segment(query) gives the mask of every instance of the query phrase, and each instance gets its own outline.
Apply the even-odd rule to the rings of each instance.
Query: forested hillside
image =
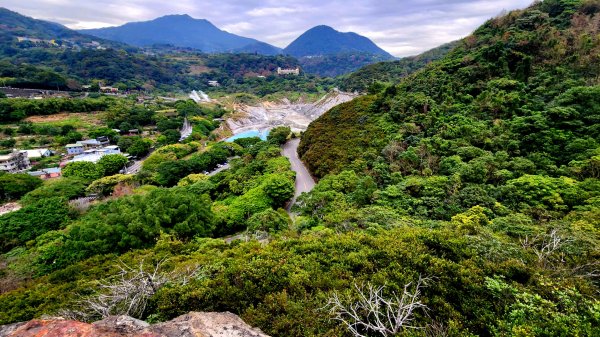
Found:
[[[382,62],[377,63],[365,66],[354,72],[347,75],[342,76],[338,79],[341,90],[356,91],[365,92],[370,89],[375,90],[380,90],[384,85],[397,84],[400,80],[422,68],[429,63],[441,59],[456,46],[460,42],[456,41],[441,46],[425,52],[416,56],[406,57],[399,60]]]
[[[334,108],[308,127],[298,151],[313,173],[322,179],[313,192],[301,198],[298,210],[310,219],[310,225],[340,229],[373,227],[373,222],[396,223],[400,226],[436,228],[470,237],[471,244],[478,245],[479,258],[470,258],[475,264],[495,261],[497,266],[487,271],[490,298],[498,300],[494,321],[485,323],[487,333],[472,326],[469,331],[483,335],[596,335],[598,329],[576,332],[572,326],[554,316],[547,319],[526,314],[530,305],[541,312],[561,302],[548,288],[551,283],[554,290],[572,296],[573,303],[588,303],[583,311],[572,311],[573,317],[589,317],[597,308],[598,266],[600,229],[599,212],[600,182],[598,172],[600,149],[600,1],[561,1],[551,0],[490,20],[461,42],[447,56],[375,95],[370,95]],[[435,242],[441,250],[458,248],[449,238]],[[482,301],[467,305],[482,318]],[[528,271],[523,274],[501,271],[501,265]],[[534,293],[538,300],[524,300]]]

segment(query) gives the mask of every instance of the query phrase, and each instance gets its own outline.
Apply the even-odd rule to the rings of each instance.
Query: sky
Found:
[[[121,25],[127,22],[150,20],[167,14],[188,14],[195,18],[209,20],[218,27],[232,33],[257,39],[283,48],[308,29],[314,26],[324,24],[344,32],[352,31],[365,36],[393,55],[399,57],[415,55],[445,43],[465,37],[488,19],[496,16],[506,10],[525,8],[531,4],[533,0],[178,0],[172,1],[158,0],[0,0],[0,6],[36,18],[60,23],[72,29],[96,28]]]

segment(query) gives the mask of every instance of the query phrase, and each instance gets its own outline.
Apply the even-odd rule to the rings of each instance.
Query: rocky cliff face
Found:
[[[315,103],[299,102],[292,103],[288,100],[284,99],[279,102],[264,102],[256,106],[242,105],[236,106],[235,109],[238,115],[235,119],[228,119],[227,124],[234,134],[249,130],[258,130],[269,129],[278,126],[287,126],[291,127],[293,131],[304,131],[312,121],[316,119],[332,108],[340,104],[350,101],[358,96],[358,94],[344,92],[334,89]]]
[[[91,324],[61,319],[43,319],[9,325],[0,326],[0,337],[109,337],[235,337],[269,337],[257,329],[250,327],[237,316],[231,313],[192,312],[167,322],[151,325],[145,322],[126,316],[113,316]]]

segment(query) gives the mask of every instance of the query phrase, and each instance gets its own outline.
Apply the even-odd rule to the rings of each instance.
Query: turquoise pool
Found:
[[[262,140],[266,140],[269,133],[269,130],[248,130],[250,131],[245,131],[241,133],[235,135],[225,140],[227,142],[232,142],[237,139],[244,138],[258,137],[262,139]]]

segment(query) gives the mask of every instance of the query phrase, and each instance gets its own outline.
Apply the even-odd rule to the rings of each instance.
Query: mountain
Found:
[[[157,44],[168,44],[178,47],[185,47],[194,48],[208,53],[241,51],[271,55],[280,54],[280,49],[254,39],[243,37],[221,30],[205,19],[195,19],[187,15],[168,15],[149,21],[128,23],[121,26],[95,29],[80,30],[80,32],[103,38],[121,42],[140,47],[147,47]]]
[[[78,44],[94,43],[106,46],[115,47],[124,47],[122,43],[117,43],[77,32],[57,23],[40,20],[25,16],[7,9],[0,7],[0,44],[6,44],[10,43],[18,38],[37,39],[42,40],[67,40]]]
[[[295,40],[283,50],[284,53],[299,58],[301,64],[303,69],[306,73],[315,74],[322,76],[333,77],[353,72],[366,65],[388,60],[394,59],[394,57],[379,47],[369,39],[365,37],[352,32],[344,33],[337,31],[329,26],[321,25],[310,29]]]
[[[322,25],[311,28],[295,40],[282,51],[285,53],[297,57],[332,55],[346,53],[364,53],[378,55],[388,59],[393,59],[394,57],[379,47],[366,37],[351,32],[345,33],[340,32],[328,26]]]

